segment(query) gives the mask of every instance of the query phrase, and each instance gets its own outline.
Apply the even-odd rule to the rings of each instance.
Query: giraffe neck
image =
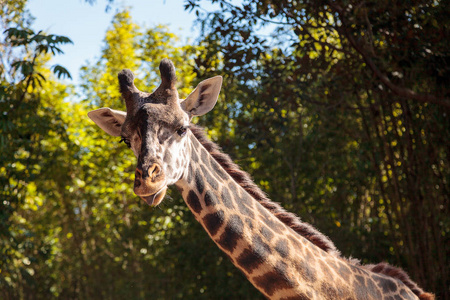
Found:
[[[190,161],[184,175],[176,184],[191,211],[217,245],[245,275],[251,283],[267,297],[273,299],[334,299],[351,298],[382,299],[387,294],[394,294],[393,290],[384,291],[368,271],[359,268],[321,249],[294,231],[252,197],[245,189],[240,186],[210,154],[196,138],[193,134],[189,132]],[[395,280],[382,275],[377,275],[380,282],[389,281],[394,287],[398,284]],[[415,295],[406,289],[405,294],[416,300]]]

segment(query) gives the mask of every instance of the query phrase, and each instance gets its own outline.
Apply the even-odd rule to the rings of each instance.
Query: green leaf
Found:
[[[68,70],[60,65],[55,65],[50,69],[52,69],[54,73],[57,77],[59,79],[66,77],[70,79],[72,79],[72,78]]]

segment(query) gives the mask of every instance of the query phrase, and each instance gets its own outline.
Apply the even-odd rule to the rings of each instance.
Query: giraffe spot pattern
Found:
[[[287,265],[286,263],[282,261],[278,261],[276,266],[275,267],[276,271],[281,274],[287,274]]]
[[[197,213],[198,214],[200,213],[202,209],[201,204],[197,195],[194,191],[190,190],[187,196],[187,203],[193,211]]]
[[[222,198],[222,201],[225,206],[230,209],[234,209],[233,201],[228,189],[229,188],[223,187],[222,190],[221,194]]]
[[[231,215],[224,230],[224,231],[217,242],[224,249],[232,253],[236,247],[238,240],[242,237],[244,225],[242,221],[239,216],[235,215]]]
[[[198,155],[196,149],[192,149],[191,154],[191,158],[194,162],[198,163],[199,161]]]
[[[330,268],[331,266],[331,269],[335,270],[339,267],[338,266],[335,261],[331,260],[332,261],[328,261],[327,264]]]
[[[364,286],[365,286],[365,278],[361,276],[357,275],[355,277],[359,284],[360,284]]]
[[[170,152],[169,151],[165,151],[167,152],[165,153],[163,161],[168,163],[172,161],[172,156]]]
[[[292,281],[291,281],[282,274],[272,271],[260,276],[254,278],[253,280],[256,286],[263,290],[267,295],[272,296],[276,290],[283,289],[291,289],[294,285]]]
[[[289,254],[289,249],[287,240],[283,239],[281,239],[276,243],[275,248],[275,250],[279,253],[282,258],[286,258]]]
[[[341,263],[340,262],[338,268],[335,269],[342,279],[346,280],[350,277],[351,273],[351,271],[345,264]]]
[[[374,295],[376,299],[380,299],[382,296],[379,290],[371,278],[368,278],[366,281],[366,290],[367,290],[369,294]]]
[[[270,242],[274,236],[274,235],[273,231],[266,227],[267,226],[262,225],[261,229],[260,227],[260,232],[262,235],[262,236],[266,238],[266,240]]]
[[[232,193],[232,194],[234,198],[235,200],[236,198],[236,202],[240,202],[237,200],[241,199],[241,197],[238,192],[239,187],[234,182],[230,182],[228,185],[229,188]]]
[[[252,239],[252,247],[254,252],[258,255],[264,259],[265,258],[270,254],[272,253],[272,252],[269,245],[264,242],[259,236],[255,235]]]
[[[205,149],[203,147],[201,150],[201,158],[203,163],[208,167],[209,167],[209,162],[208,155]]]
[[[227,175],[219,164],[211,157],[210,160],[210,164],[212,168],[213,168],[215,172],[220,178],[217,179],[226,180],[228,179],[228,175]]]
[[[219,209],[219,211],[205,215],[203,218],[203,222],[205,226],[207,231],[213,236],[217,234],[217,232],[224,223],[224,220],[225,216],[223,211]]]
[[[273,221],[271,217],[264,207],[261,205],[257,205],[259,213],[261,214],[262,220],[268,227],[277,232],[281,232],[284,228],[277,222]]]
[[[337,289],[327,282],[322,282],[320,286],[320,288],[323,294],[327,296],[325,297],[328,299],[342,299],[343,297],[343,291],[338,289]]]
[[[368,274],[368,273],[360,268],[357,267],[352,265],[349,265],[349,267],[350,267],[353,274],[359,274],[365,276],[369,275]]]
[[[263,242],[263,241],[259,236],[255,236],[252,241],[252,245],[250,249],[245,249],[237,259],[237,263],[247,271],[250,273],[252,273],[254,269],[258,267],[271,252],[269,245]]]
[[[192,145],[193,143],[194,148],[200,148],[200,144],[196,138],[192,138],[194,139],[190,139],[192,140]]]
[[[177,158],[175,162],[175,168],[178,169],[180,168],[181,164],[181,159],[179,158]]]
[[[368,292],[365,285],[365,279],[358,275],[356,275],[354,279],[353,286],[353,290],[357,299],[362,299],[367,298],[367,294]],[[348,280],[348,279],[349,278],[345,279]]]
[[[211,207],[215,206],[218,202],[218,201],[215,195],[212,191],[208,190],[205,192],[204,201],[206,206]]]
[[[246,217],[245,221],[249,229],[253,229],[254,228],[253,223],[253,221],[251,219],[247,218]]]
[[[246,194],[242,197],[239,196],[237,191],[239,187],[235,186],[229,185],[229,187],[233,194],[234,198],[239,210],[242,214],[247,216],[254,220],[255,216],[252,208],[247,205],[252,202],[251,197]]]
[[[330,270],[334,269],[329,265],[333,263],[331,262],[325,262],[321,259],[318,259],[317,261],[322,272],[328,276],[328,280],[332,281],[335,280],[333,275],[334,273]],[[305,261],[309,261],[315,258],[313,258],[313,254],[307,248],[306,252]]]
[[[302,260],[299,260],[295,265],[295,267],[298,273],[302,276],[305,281],[310,282],[314,282],[318,279],[317,278],[315,271],[311,265]]]
[[[201,194],[203,193],[205,187],[203,178],[198,170],[197,172],[196,170],[195,177],[195,181],[198,192]]]
[[[206,168],[202,165],[200,166],[203,174],[206,180],[213,190],[218,190],[219,186],[217,181],[216,180]]]
[[[173,171],[173,169],[171,165],[167,165],[167,171],[170,175]]]
[[[295,249],[301,249],[302,247],[301,243],[295,238],[291,235],[288,235],[288,238],[292,244],[292,247]]]
[[[239,256],[237,259],[237,263],[250,274],[261,264],[262,264],[264,260],[263,259],[259,254],[250,249],[245,249]]]
[[[382,288],[384,294],[387,294],[391,292],[395,292],[397,290],[397,286],[393,279],[383,277],[374,275],[373,277],[377,283],[378,286]]]
[[[187,177],[187,181],[189,184],[192,183],[193,177],[193,169],[191,164],[189,164],[189,165],[188,169],[189,168]]]

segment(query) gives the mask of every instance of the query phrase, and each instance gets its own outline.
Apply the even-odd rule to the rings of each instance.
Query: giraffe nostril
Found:
[[[140,187],[141,185],[141,180],[137,177],[135,177],[134,186],[136,188]]]
[[[149,168],[148,173],[150,176],[153,181],[161,172],[161,169],[159,165],[158,164],[154,164]]]
[[[152,175],[158,175],[160,173],[160,169],[158,165],[155,165],[152,172]]]
[[[135,173],[135,181],[147,181],[149,180],[154,182],[155,181],[160,177],[162,173],[162,169],[160,165],[156,163],[155,163],[150,166],[151,167],[145,168],[143,168],[137,167]]]

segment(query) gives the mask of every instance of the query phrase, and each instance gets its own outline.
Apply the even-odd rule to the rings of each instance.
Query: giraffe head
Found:
[[[102,108],[89,112],[88,116],[101,128],[107,133],[113,136],[121,136],[123,141],[131,148],[137,158],[134,186],[134,192],[150,205],[158,205],[164,198],[167,187],[181,179],[187,167],[189,156],[189,150],[186,139],[191,118],[202,115],[210,111],[216,103],[222,82],[222,77],[218,76],[202,81],[186,99],[180,100],[177,93],[175,70],[173,63],[167,59],[163,59],[159,66],[162,82],[158,88],[152,93],[141,92],[134,86],[134,74],[127,69],[121,71],[118,75],[120,90],[126,105],[126,112],[119,111],[108,108]]]

